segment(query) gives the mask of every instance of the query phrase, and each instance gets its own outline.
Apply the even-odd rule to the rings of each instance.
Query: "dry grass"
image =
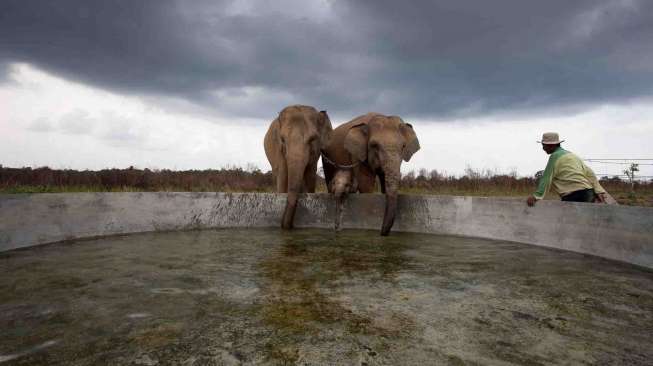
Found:
[[[109,169],[97,171],[56,170],[45,167],[36,169],[26,168],[8,168],[0,167],[0,193],[96,192],[133,191],[212,191],[235,192],[274,192],[272,173],[258,170],[245,170],[237,167],[214,170],[190,170],[186,171],[125,169]],[[418,173],[412,172],[402,177],[401,192],[406,193],[444,195],[475,196],[497,196],[526,197],[534,191],[537,181],[533,178],[520,178],[513,175],[496,174],[490,171],[480,172],[468,168],[464,177],[445,176],[434,170],[429,172],[422,170]],[[653,182],[639,182],[632,193],[629,184],[619,179],[602,180],[602,184],[621,204],[653,207]],[[320,193],[326,191],[324,182],[320,177],[317,189]],[[548,197],[553,200],[558,197]]]
[[[483,196],[490,197],[494,196],[513,197],[526,197],[535,191],[537,184],[537,179],[498,174],[489,171],[479,172],[468,168],[464,177],[444,176],[435,171],[427,172],[423,170],[416,174],[412,172],[402,177],[402,191],[407,193],[445,195],[470,196]],[[602,179],[601,184],[621,205],[629,205],[653,207],[653,182],[636,182],[632,192],[630,184],[617,178]],[[546,199],[560,199],[556,196],[549,195]]]
[[[273,178],[271,172],[265,173],[258,170],[246,171],[240,168],[228,168],[217,170],[194,170],[182,171],[138,169],[107,169],[98,171],[56,170],[44,167],[35,169],[27,168],[0,168],[0,191],[7,193],[66,192],[111,191],[216,191],[239,192],[255,192],[272,191]]]

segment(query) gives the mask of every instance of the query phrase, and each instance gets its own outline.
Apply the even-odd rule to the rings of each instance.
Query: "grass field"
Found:
[[[109,169],[97,171],[57,170],[46,168],[12,168],[0,167],[0,193],[48,193],[71,192],[114,192],[137,191],[188,191],[257,192],[274,192],[273,178],[270,172],[262,172],[258,170],[247,171],[240,168],[228,168],[216,170],[191,170],[187,171],[124,169]],[[524,199],[534,191],[537,183],[536,179],[476,172],[469,170],[463,177],[444,176],[435,171],[428,172],[423,170],[418,173],[411,172],[402,177],[401,192],[412,194],[430,194],[437,195],[523,197]],[[653,207],[653,182],[636,182],[633,192],[627,182],[613,178],[600,181],[620,204]],[[317,191],[326,192],[324,181],[319,178]],[[547,197],[547,199],[559,199],[556,197]]]

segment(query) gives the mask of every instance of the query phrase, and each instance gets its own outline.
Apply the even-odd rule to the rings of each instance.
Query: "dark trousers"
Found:
[[[560,198],[562,201],[573,202],[594,202],[596,194],[593,189],[584,189],[582,190],[574,191]]]

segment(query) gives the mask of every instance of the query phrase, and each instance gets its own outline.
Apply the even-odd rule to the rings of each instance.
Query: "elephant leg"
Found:
[[[358,167],[357,171],[355,171],[355,175],[358,183],[358,191],[362,193],[373,193],[376,189],[376,177],[373,171],[369,168],[362,165]]]
[[[324,172],[326,185],[328,193],[334,193],[332,192],[331,191],[331,183],[335,174],[335,170],[336,170],[334,166],[327,162],[326,162],[324,158],[322,158],[322,164]]]
[[[317,161],[313,163],[309,163],[305,171],[304,176],[304,186],[307,193],[313,193],[315,192],[316,180],[317,176],[316,178]]]

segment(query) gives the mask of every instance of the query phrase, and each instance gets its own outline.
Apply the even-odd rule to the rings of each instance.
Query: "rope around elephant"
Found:
[[[358,165],[360,163],[359,162],[349,165],[341,165],[334,162],[328,158],[324,152],[322,152],[322,158],[328,163],[340,169],[351,169]]]

